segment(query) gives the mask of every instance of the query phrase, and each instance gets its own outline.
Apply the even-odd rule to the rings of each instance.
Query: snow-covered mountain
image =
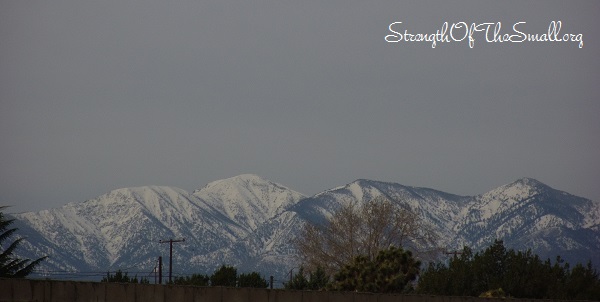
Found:
[[[584,262],[590,259],[597,265],[600,261],[600,203],[568,194],[551,188],[534,179],[524,178],[477,196],[459,196],[431,189],[405,186],[395,183],[361,180],[308,197],[280,185],[253,175],[246,174],[210,183],[192,194],[177,188],[153,186],[118,189],[92,200],[68,204],[60,208],[14,215],[20,234],[27,237],[20,251],[22,257],[36,258],[45,254],[51,257],[40,267],[49,271],[103,271],[121,269],[137,272],[150,272],[155,266],[158,255],[168,257],[168,244],[159,244],[160,239],[185,238],[185,242],[175,243],[174,248],[174,271],[181,274],[209,273],[222,264],[234,265],[241,271],[257,271],[283,281],[287,273],[301,262],[296,256],[292,243],[304,223],[321,221],[329,216],[342,204],[347,202],[362,203],[379,196],[384,196],[420,214],[424,223],[438,234],[439,240],[432,246],[420,248],[432,250],[454,250],[468,244],[476,250],[486,247],[496,238],[504,240],[506,245],[518,249],[531,249],[542,256],[553,258],[558,254],[571,262]]]
[[[304,196],[281,185],[260,178],[254,175],[242,175],[214,182],[191,194],[179,188],[154,186],[118,189],[94,199],[78,203],[71,203],[57,209],[15,214],[15,225],[21,229],[20,234],[28,238],[20,250],[23,257],[35,258],[39,255],[51,255],[41,268],[51,271],[102,271],[126,268],[135,271],[152,271],[159,255],[168,256],[168,244],[159,244],[160,240],[185,238],[185,242],[177,243],[175,247],[174,261],[184,265],[180,272],[207,272],[224,263],[240,264],[239,259],[229,257],[223,249],[232,246],[238,241],[248,236],[260,225],[300,200]],[[214,258],[208,259],[212,254]]]
[[[592,259],[596,265],[600,265],[600,203],[575,196],[552,188],[534,179],[524,178],[475,197],[463,211],[463,218],[454,228],[458,237],[462,237],[476,249],[483,248],[496,238],[502,238],[511,246],[520,249],[532,248],[536,253],[544,257],[553,259],[558,255],[567,259],[577,259],[582,262]]]
[[[247,230],[252,231],[266,221],[281,213],[301,199],[305,197],[301,194],[285,187],[265,180],[255,175],[249,174],[244,174],[232,178],[211,182],[202,189],[194,191],[193,195],[203,200],[208,204],[239,224]]]
[[[145,187],[118,189],[94,199],[79,203],[72,203],[58,209],[47,210],[35,213],[26,213],[15,215],[20,223],[38,232],[48,243],[44,245],[42,252],[51,256],[48,262],[53,269],[73,269],[92,270],[100,268],[125,267],[141,263],[152,264],[159,252],[158,240],[179,237],[187,238],[186,245],[194,246],[196,252],[207,253],[233,243],[238,238],[245,235],[246,231],[228,217],[192,195],[181,189],[166,187],[149,186]],[[64,250],[78,260],[74,263],[52,256],[55,252]]]

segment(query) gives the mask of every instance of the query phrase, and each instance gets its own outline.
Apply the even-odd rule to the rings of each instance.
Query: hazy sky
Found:
[[[91,1],[69,0],[1,0],[0,9],[0,204],[12,205],[11,212],[40,210],[91,199],[117,188],[146,185],[169,185],[191,191],[211,181],[251,172],[309,195],[362,178],[434,188],[456,194],[477,195],[527,175],[558,189],[600,201],[600,1],[485,1],[221,0],[113,0]],[[517,34],[512,27],[526,34],[546,34],[551,21],[561,21],[560,34],[581,34],[584,45],[579,49],[579,42],[486,42],[485,32],[474,32],[473,49],[467,41],[438,43],[434,49],[431,42],[386,42],[390,23],[402,21],[391,28],[402,32],[433,34],[446,22],[474,24],[502,22],[500,34]],[[460,39],[460,27],[452,33]]]

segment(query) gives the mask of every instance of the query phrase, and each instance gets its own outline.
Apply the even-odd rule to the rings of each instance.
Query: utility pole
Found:
[[[183,239],[174,239],[164,240],[160,240],[159,243],[167,243],[167,241],[170,245],[170,250],[169,269],[169,283],[173,282],[172,281],[172,259],[173,243],[182,242],[186,241],[185,240],[185,238],[181,238]]]
[[[162,284],[162,256],[159,256],[158,260],[159,264],[158,269],[159,278],[158,280],[158,284]]]

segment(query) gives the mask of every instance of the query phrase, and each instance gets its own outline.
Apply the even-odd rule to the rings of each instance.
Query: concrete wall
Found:
[[[486,302],[496,301],[494,299],[467,297],[454,297],[415,295],[402,295],[380,294],[336,292],[273,290],[263,289],[211,287],[201,287],[162,285],[132,284],[85,282],[33,280],[21,279],[0,279],[0,302],[23,302],[27,301],[48,302],[110,302],[114,301],[125,302],[170,302],[174,301],[197,302],[354,302]],[[526,302],[534,300],[520,299],[511,299],[511,302]]]

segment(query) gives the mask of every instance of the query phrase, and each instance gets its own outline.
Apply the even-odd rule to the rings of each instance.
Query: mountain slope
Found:
[[[214,252],[223,255],[237,255],[238,259],[244,255],[249,255],[253,260],[237,264],[243,270],[259,270],[265,267],[271,267],[270,272],[281,276],[286,274],[291,267],[297,266],[300,261],[292,243],[303,226],[307,221],[314,223],[322,222],[341,206],[346,203],[353,203],[360,204],[377,197],[384,196],[397,201],[399,206],[409,205],[415,212],[422,213],[424,217],[424,223],[440,233],[449,232],[450,227],[440,223],[459,213],[460,206],[467,198],[424,188],[407,187],[398,184],[366,180],[358,180],[347,185],[322,192],[312,197],[303,199],[282,213],[276,216],[258,228],[247,237],[237,242],[233,246]],[[421,247],[425,250],[437,248],[437,247]]]
[[[294,204],[304,197],[303,195],[278,184],[263,179],[256,175],[248,174],[244,174],[238,176],[222,180],[211,182],[202,189],[194,191],[193,195],[203,200],[208,204],[242,226],[249,231],[255,230],[261,224],[286,210],[290,206]]]
[[[366,180],[357,180],[347,185],[320,193],[310,198],[304,199],[291,209],[307,220],[316,222],[325,218],[338,208],[343,203],[356,203],[361,204],[378,197],[382,196],[394,201],[400,206],[405,206],[421,216],[424,223],[440,236],[439,246],[447,245],[446,240],[453,237],[453,229],[455,222],[459,217],[461,210],[470,199],[470,198],[437,191],[432,189],[406,186],[394,183]]]
[[[468,207],[463,210],[464,218],[455,227],[458,236],[463,237],[476,249],[483,248],[496,238],[502,238],[509,246],[519,249],[526,249],[530,248],[543,257],[553,258],[558,255],[570,258],[593,259],[597,264],[600,258],[596,251],[600,251],[600,239],[597,227],[600,220],[600,203],[572,195],[552,188],[536,180],[528,178],[524,178],[475,197]]]
[[[217,211],[183,190],[175,188],[154,186],[119,189],[86,202],[69,204],[59,209],[15,215],[21,222],[36,230],[42,237],[54,244],[55,250],[64,249],[74,252],[76,258],[87,264],[91,268],[104,268],[150,262],[159,254],[159,240],[177,237],[188,237],[187,245],[192,245],[202,252],[209,252],[231,243],[238,237],[247,234],[242,228]],[[69,262],[58,266],[62,268],[70,268]]]
[[[68,204],[61,208],[14,215],[21,234],[27,237],[19,254],[30,259],[49,254],[50,258],[40,267],[45,270],[98,271],[125,269],[131,271],[150,272],[156,264],[157,256],[168,256],[168,246],[157,241],[173,238],[185,238],[185,242],[174,244],[174,270],[181,274],[208,273],[223,263],[237,266],[242,271],[259,271],[282,281],[291,268],[300,264],[292,244],[305,222],[322,222],[344,203],[362,203],[379,196],[384,196],[396,202],[398,206],[407,207],[420,214],[424,223],[439,235],[439,239],[433,246],[416,246],[424,250],[454,250],[466,245],[479,249],[486,247],[496,239],[503,239],[508,247],[530,249],[544,257],[553,258],[559,255],[571,262],[584,262],[590,259],[597,265],[600,261],[600,203],[555,190],[534,179],[524,178],[477,196],[460,196],[426,188],[404,186],[400,184],[362,179],[306,198],[299,193],[254,175],[246,174],[210,183],[191,194],[179,188],[154,186],[117,189],[92,200]]]

